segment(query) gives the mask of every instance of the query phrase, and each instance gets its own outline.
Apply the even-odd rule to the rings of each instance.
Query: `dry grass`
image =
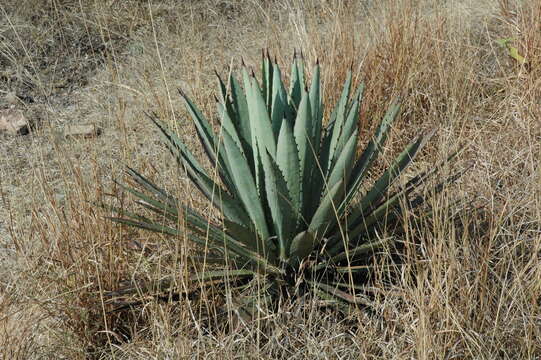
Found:
[[[0,95],[15,90],[37,126],[31,137],[0,138],[0,348],[4,359],[53,358],[101,358],[130,359],[197,358],[530,359],[541,358],[541,5],[535,0],[432,1],[416,0],[347,2],[330,0],[222,1],[84,1],[20,1],[9,1],[0,7]],[[335,101],[348,68],[352,68],[356,79],[367,81],[367,96],[362,109],[362,128],[371,130],[389,102],[396,95],[403,96],[403,113],[382,159],[388,162],[397,149],[420,131],[438,127],[436,136],[414,166],[421,169],[445,157],[452,148],[463,147],[454,169],[473,165],[458,183],[433,202],[437,214],[430,222],[405,221],[404,264],[390,282],[383,272],[374,275],[371,312],[362,311],[345,319],[311,305],[286,304],[279,313],[251,323],[223,322],[234,315],[222,312],[223,290],[218,288],[181,301],[146,301],[143,307],[112,313],[103,291],[118,288],[124,279],[148,279],[176,273],[180,288],[193,285],[183,281],[189,268],[186,239],[173,240],[112,225],[92,203],[117,192],[110,177],[121,177],[122,164],[130,164],[205,212],[207,205],[179,173],[141,112],[152,109],[176,127],[197,154],[197,145],[175,89],[180,86],[189,93],[208,115],[214,113],[214,69],[225,74],[231,62],[236,70],[240,57],[257,70],[259,50],[267,46],[285,65],[296,47],[303,51],[308,62],[322,61],[326,103]],[[64,125],[90,121],[104,128],[103,136],[88,140],[68,140],[57,134]],[[528,62],[521,66],[494,40],[507,37]],[[474,209],[444,209],[457,197],[474,201]]]

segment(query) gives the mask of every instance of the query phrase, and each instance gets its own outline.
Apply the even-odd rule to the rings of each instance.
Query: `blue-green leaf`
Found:
[[[265,216],[255,183],[247,163],[246,159],[229,134],[224,130],[223,135],[224,143],[231,168],[231,176],[236,187],[239,191],[238,194],[258,233],[264,240],[269,238],[269,232],[266,223]]]
[[[296,212],[296,218],[298,218],[301,210],[301,196],[302,178],[300,175],[300,163],[298,151],[290,124],[287,119],[283,119],[278,139],[277,154],[277,164],[284,175],[289,191],[290,197],[293,203],[292,205]]]
[[[265,174],[265,180],[267,200],[271,213],[272,222],[274,227],[274,232],[278,238],[279,250],[279,256],[282,261],[286,261],[286,247],[295,229],[296,221],[295,211],[292,207],[292,201],[290,197],[286,182],[278,166],[270,156],[266,153],[262,153],[261,156]]]

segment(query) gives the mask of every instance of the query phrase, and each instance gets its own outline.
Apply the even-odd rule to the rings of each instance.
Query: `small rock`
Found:
[[[5,132],[11,135],[15,135],[19,134],[21,135],[25,135],[29,133],[30,129],[28,121],[22,112],[22,111],[11,108],[9,109],[4,109],[0,110],[0,132]]]
[[[64,130],[64,137],[77,137],[90,138],[99,136],[101,133],[101,129],[96,126],[97,125],[91,124],[84,125],[74,125],[66,126]]]

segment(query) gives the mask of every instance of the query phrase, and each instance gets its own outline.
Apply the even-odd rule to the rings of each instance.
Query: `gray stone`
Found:
[[[12,108],[0,110],[0,132],[4,132],[11,135],[24,135],[28,134],[30,129],[28,121],[23,112],[12,107]]]
[[[81,125],[69,125],[64,128],[64,136],[69,138],[70,137],[74,137],[91,138],[99,136],[101,133],[101,129],[96,126],[97,125],[91,124],[85,124]]]

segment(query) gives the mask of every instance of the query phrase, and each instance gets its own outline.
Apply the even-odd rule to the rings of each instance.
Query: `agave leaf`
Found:
[[[206,281],[220,279],[225,279],[233,277],[238,277],[253,276],[257,274],[250,270],[246,269],[239,269],[235,270],[229,269],[224,270],[210,270],[206,271],[198,272],[190,276],[190,280]]]
[[[337,160],[335,165],[333,168],[328,180],[327,186],[332,187],[341,180],[345,183],[349,183],[348,182],[351,172],[356,149],[357,137],[357,131],[355,130],[349,138],[345,144],[344,149]]]
[[[164,124],[160,121],[157,118],[154,114],[145,113],[149,119],[153,122],[160,131],[160,134],[165,141],[165,143],[173,154],[181,164],[183,167],[192,169],[193,171],[201,173],[206,175],[206,173],[202,166],[199,163],[176,134],[172,131]]]
[[[254,250],[229,235],[220,228],[212,224],[207,224],[206,228],[201,229],[200,219],[189,218],[188,221],[191,230],[202,236],[209,244],[220,248],[227,252],[230,251],[235,255],[243,259],[253,266],[255,270],[263,274],[267,273],[278,274],[282,273],[282,270],[275,266],[276,261],[276,257],[270,254],[269,247],[262,248]],[[195,227],[196,222],[199,224]]]
[[[202,239],[193,235],[188,237],[197,244],[206,248],[210,247],[215,249],[226,248],[232,251],[234,254],[254,263],[255,264],[267,266],[267,262],[258,254],[246,249],[244,245],[229,237],[218,228],[199,217],[187,216],[186,220],[191,230],[205,237]],[[155,232],[173,236],[180,236],[184,234],[181,231],[154,221],[136,221],[128,219],[115,217],[107,217],[112,221],[139,228]]]
[[[331,166],[331,170],[334,165],[342,153],[346,143],[349,139],[350,134],[356,132],[358,127],[359,112],[359,108],[360,102],[357,100],[355,100],[352,105],[346,120],[343,127],[342,133],[339,140],[334,153],[335,158]],[[353,168],[353,165],[350,166]]]
[[[403,190],[391,195],[388,202],[384,202],[385,208],[380,208],[381,201],[387,192],[389,187],[394,181],[409,164],[426,140],[432,136],[433,132],[426,137],[421,136],[415,141],[410,144],[395,160],[393,164],[378,180],[372,188],[361,200],[359,204],[353,208],[345,222],[350,227],[358,227],[354,232],[355,236],[362,230],[367,231],[369,226],[376,222],[382,216],[388,216],[391,210],[398,205],[399,199],[415,189],[415,186],[427,177],[434,173],[433,171],[422,174],[424,176],[417,176],[408,183]],[[453,157],[453,153],[449,159]]]
[[[162,292],[172,288],[176,280],[174,276],[167,276],[159,280],[143,281],[132,281],[130,286],[125,287],[119,290],[107,293],[107,297],[120,296],[124,296],[141,292],[143,293],[156,292]],[[188,281],[193,281],[206,282],[224,279],[241,277],[254,276],[255,272],[241,268],[240,270],[224,270],[202,271],[188,276]]]
[[[466,168],[461,171],[454,174],[446,178],[440,182],[428,189],[424,191],[432,197],[444,190],[446,186],[452,183],[462,176],[470,168]],[[406,203],[406,208],[410,211],[412,211],[424,204],[426,202],[427,196],[420,194],[413,199],[409,199]],[[416,189],[412,188],[410,189],[404,189],[400,191],[395,194],[393,194],[392,198],[395,198],[396,195],[404,197],[404,194],[408,194]],[[401,214],[400,210],[400,206],[396,205],[397,210],[391,213],[389,217],[390,220],[394,220]],[[445,207],[452,208],[460,208],[460,204],[464,202],[460,198],[448,206]],[[421,214],[420,213],[420,217],[433,217],[433,212],[430,208],[429,210]]]
[[[218,142],[211,126],[198,108],[187,96],[182,90],[178,89],[179,93],[186,103],[186,107],[195,125],[196,131],[211,163],[216,164],[223,165],[217,155],[218,149]]]
[[[358,205],[356,205],[348,216],[347,222],[354,225],[362,214],[367,214],[371,208],[373,209],[387,193],[388,189],[394,181],[411,162],[425,139],[421,136],[415,141],[409,144],[403,152],[394,160],[393,165],[388,168],[380,177],[371,189],[361,200]]]
[[[190,179],[207,198],[210,201],[228,218],[241,224],[247,224],[249,220],[248,216],[244,210],[241,203],[226,192],[215,182],[209,177],[205,171],[177,136],[160,122],[151,116],[149,116],[161,132],[166,141],[165,143],[178,162],[186,171]]]
[[[222,122],[221,120],[222,128],[230,135],[237,146],[241,152],[243,156],[245,156],[248,162],[248,167],[251,168],[250,165],[253,165],[246,156],[246,152],[244,150],[243,142],[239,136],[233,122],[225,110],[223,105],[217,102],[218,110],[219,114],[221,114]],[[243,190],[236,188],[234,183],[231,179],[230,175],[232,171],[231,166],[228,159],[227,154],[223,153],[223,163],[230,183],[228,189],[236,194]],[[222,152],[225,151],[222,143],[221,146]],[[247,154],[252,154],[250,149]]]
[[[227,259],[223,256],[218,257],[202,256],[191,255],[189,259],[190,261],[191,259],[192,264],[196,266],[215,265],[219,265],[224,266],[230,264],[232,265],[234,263],[234,259],[229,258]]]
[[[361,184],[367,171],[373,162],[377,157],[383,146],[387,137],[387,133],[389,130],[391,125],[399,112],[400,108],[398,101],[395,101],[389,108],[381,123],[376,131],[374,138],[370,141],[360,157],[356,162],[352,172],[352,176],[347,187],[350,191],[344,202],[341,206],[347,208]]]
[[[273,71],[274,69],[271,62],[268,52],[263,51],[262,72],[262,94],[266,104],[268,113],[271,113],[272,108],[272,104],[273,96],[272,98],[273,90]]]
[[[261,259],[265,256],[265,249],[258,247],[258,243],[251,238],[241,237],[232,237],[220,227],[207,221],[200,215],[195,212],[186,213],[186,221],[188,229],[204,238],[207,243],[210,243],[220,247],[226,251],[231,250],[235,254],[241,256],[245,259],[255,264],[261,263]],[[228,222],[228,226],[233,223]]]
[[[329,229],[334,227],[340,218],[342,218],[344,210],[338,207],[349,190],[344,188],[344,184],[348,181],[351,171],[351,165],[355,155],[357,139],[357,132],[355,131],[350,137],[343,152],[342,153],[329,177],[326,187],[331,189],[317,209],[313,217],[309,228],[316,232],[321,236]],[[332,197],[328,196],[332,191]]]
[[[272,216],[272,220],[276,235],[278,239],[280,258],[282,261],[286,261],[286,247],[292,234],[295,229],[296,221],[295,222],[296,214],[292,207],[292,201],[290,197],[286,182],[280,170],[276,164],[267,153],[262,153],[262,161],[266,179],[265,181],[268,203]]]
[[[362,233],[369,234],[374,224],[382,223],[385,218],[389,221],[396,218],[399,207],[399,201],[413,189],[405,189],[388,198],[388,199],[379,205],[375,210],[368,214],[362,214],[356,222],[356,225],[351,224],[351,230],[348,231],[349,237],[353,239],[359,237]],[[339,246],[327,251],[332,255],[340,251],[340,245],[336,245]]]
[[[236,127],[225,108],[223,104],[216,102],[217,109],[221,119],[221,125],[231,136],[243,154],[244,156],[244,150],[242,146],[242,142],[237,131]],[[227,158],[224,156],[224,160]]]
[[[351,111],[352,111],[356,101],[360,104],[362,101],[364,94],[365,87],[365,83],[363,82],[361,82],[357,88],[357,89],[353,98],[352,104],[348,107],[348,112],[347,110],[348,118],[351,113]]]
[[[310,137],[314,139],[313,144],[314,152],[319,155],[320,141],[321,143],[322,120],[323,116],[320,89],[320,68],[319,63],[317,63],[313,70],[312,79],[311,85],[309,91],[309,97],[311,106],[312,124]]]
[[[242,73],[246,103],[246,107],[248,119],[246,126],[248,125],[250,134],[249,149],[248,151],[252,153],[250,157],[253,162],[249,162],[251,171],[256,182],[256,186],[259,190],[260,186],[259,182],[260,176],[259,170],[260,171],[261,167],[259,155],[259,147],[257,142],[258,136],[255,121],[256,118],[254,112],[254,92],[252,89],[252,83],[251,78],[245,65],[242,68]]]
[[[458,153],[458,150],[449,155],[446,159],[441,161],[437,164],[431,168],[421,172],[407,182],[403,188],[401,188],[394,193],[388,198],[394,197],[397,193],[401,192],[405,194],[408,194],[421,184],[434,175],[443,168],[444,165],[449,163]],[[472,165],[446,179],[441,185],[442,190],[443,186],[453,182],[459,178],[463,174],[468,171],[471,166]]]
[[[291,114],[292,117],[295,117],[298,110],[302,95],[304,87],[303,75],[304,69],[299,67],[300,60],[295,52],[291,68],[290,82],[289,97],[289,106],[294,110]]]
[[[172,236],[185,236],[182,232],[176,229],[147,219],[146,221],[142,220],[136,221],[124,218],[112,217],[107,217],[109,220],[126,225]],[[211,238],[201,238],[193,234],[186,234],[191,241],[207,249],[220,251],[224,249],[223,244],[207,240]],[[245,252],[242,246],[234,243],[231,249],[235,255],[250,261],[257,258],[257,256],[249,252]],[[202,231],[198,231],[199,234],[205,235]],[[127,215],[125,211],[121,215]]]
[[[215,74],[218,80],[219,84],[221,98],[226,110],[230,118],[236,118],[237,116],[237,112],[236,112],[231,99],[227,90],[226,84],[223,81],[216,70],[215,69]]]
[[[300,175],[300,163],[298,151],[290,124],[285,118],[282,123],[278,140],[276,161],[279,168],[283,173],[288,188],[293,209],[295,209],[295,219],[298,219],[301,208],[301,193],[302,179]]]
[[[370,252],[373,252],[392,242],[394,242],[394,238],[391,237],[383,239],[366,243],[358,246],[352,249],[347,250],[340,253],[336,255],[331,258],[330,263],[337,263],[343,260],[349,259],[350,262],[355,261],[359,257],[365,255]]]
[[[330,169],[333,161],[337,155],[336,153],[336,149],[343,132],[343,127],[345,120],[346,112],[350,91],[351,89],[352,75],[351,71],[348,71],[346,81],[340,98],[331,116],[331,120],[333,124],[331,133],[329,133],[330,139],[329,148],[325,150],[325,160],[327,160],[326,169]]]
[[[253,145],[257,144],[259,152],[264,152],[266,149],[274,159],[276,152],[276,141],[269,117],[269,113],[267,109],[256,79],[252,76],[251,80],[251,86],[250,91],[251,95],[248,99],[248,107],[250,114],[252,130],[252,143]]]
[[[145,194],[121,184],[118,185],[143,201],[138,201],[138,204],[161,215],[165,215],[174,222],[177,223],[179,218],[179,212],[178,208],[161,202],[150,197]],[[220,234],[222,231],[207,220],[206,220],[191,208],[185,205],[181,205],[182,209],[181,215],[187,222],[191,230],[195,230],[204,233],[205,231],[212,230],[216,233]],[[137,214],[137,218],[148,222],[156,223]],[[132,217],[127,211],[122,211],[122,213]]]
[[[297,56],[296,61],[296,63],[298,71],[298,77],[299,83],[301,87],[301,90],[305,88],[306,81],[305,80],[305,67],[304,56],[301,50],[299,56]]]
[[[313,143],[314,139],[310,136],[310,131],[312,124],[312,118],[310,102],[308,93],[304,92],[302,97],[294,127],[294,135],[298,150],[300,165],[300,176],[302,180],[301,189],[302,203],[302,214],[305,219],[310,219],[312,210],[310,207],[312,194],[311,190],[312,178],[312,172],[317,165],[313,150]]]
[[[171,206],[158,200],[156,200],[145,194],[118,182],[115,179],[116,184],[126,191],[134,195],[143,201],[144,203],[140,203],[143,205],[146,203],[158,209],[164,213],[168,213],[172,216],[176,218],[178,217],[178,211],[175,206]]]
[[[245,69],[243,69],[243,74],[250,121],[251,133],[251,140],[253,159],[253,164],[249,164],[249,168],[252,172],[255,181],[255,185],[262,203],[264,204],[265,193],[263,184],[264,180],[262,166],[260,159],[260,153],[268,149],[275,155],[275,143],[269,116],[258,84],[253,74],[250,77]]]
[[[390,211],[390,210],[399,208],[399,203],[400,199],[407,198],[411,193],[419,188],[429,178],[433,176],[442,168],[444,164],[451,160],[458,153],[454,152],[448,158],[429,170],[424,171],[408,181],[406,185],[389,196],[387,200],[380,203],[376,209],[363,220],[364,225],[371,225],[376,222],[376,214],[384,214],[389,217],[389,220],[396,218],[398,211]],[[467,168],[462,171],[456,173],[431,188],[425,191],[429,193],[436,194],[440,192],[448,185],[452,183],[462,176],[469,169]],[[407,202],[408,208],[412,210],[423,204],[425,200],[424,196],[420,195],[415,198]]]
[[[276,249],[274,248],[272,243],[266,242],[258,236],[253,227],[249,228],[243,225],[238,224],[224,219],[224,225],[226,233],[233,238],[244,244],[249,248],[258,253],[262,254],[262,250],[266,247],[270,248],[272,252],[276,252]]]
[[[277,138],[281,129],[283,118],[291,118],[290,110],[287,101],[287,96],[281,76],[280,70],[277,64],[273,64],[273,74],[272,97],[272,102],[271,119],[273,132]]]
[[[152,232],[161,233],[168,235],[175,236],[179,236],[182,234],[179,230],[159,224],[151,222],[136,221],[128,219],[115,217],[107,217],[109,220],[126,225],[152,231]]]
[[[313,233],[307,230],[300,233],[295,236],[291,242],[289,250],[289,261],[291,264],[295,264],[301,261],[311,253],[317,244],[317,240]]]
[[[165,201],[172,207],[176,207],[179,202],[178,200],[164,190],[148,180],[134,169],[128,166],[126,171],[129,176],[138,184],[148,191],[155,195],[164,201]]]
[[[322,174],[325,176],[327,175],[327,171],[329,167],[329,159],[330,149],[332,134],[334,131],[335,122],[330,120],[326,127],[322,130],[322,134],[323,138],[322,138],[320,147],[319,160]],[[333,109],[332,117],[336,113]]]
[[[248,146],[246,147],[251,148],[251,131],[249,115],[247,102],[245,93],[235,77],[230,76],[230,81],[232,100],[234,107],[236,111],[237,117],[232,117],[239,135]],[[245,152],[247,156],[252,156],[246,152],[247,148],[244,148]]]
[[[312,120],[311,105],[309,95],[307,92],[303,92],[296,119],[294,125],[294,133],[296,142],[299,149],[299,155],[302,169],[307,160],[308,154],[313,153],[312,146],[313,148],[313,138],[311,133],[312,125]]]
[[[222,229],[206,220],[196,212],[187,206],[183,206],[183,216],[187,223],[189,229],[198,233],[203,236],[207,237],[217,244],[227,244],[236,253],[243,256],[249,260],[253,260],[257,263],[258,261],[252,253],[244,251],[245,247],[253,249],[259,256],[270,256],[271,261],[274,257],[270,254],[266,254],[267,250],[275,251],[272,246],[268,245],[263,247],[260,242],[256,241],[252,238],[247,238],[241,237],[240,239],[245,240],[245,243],[241,243],[224,233]],[[118,184],[129,192],[142,199],[145,203],[139,203],[143,206],[162,215],[165,213],[169,219],[176,222],[178,219],[178,209],[167,205],[149,197],[144,194],[120,184]],[[231,221],[227,220],[227,224],[232,228]],[[153,221],[150,225],[157,225]]]
[[[307,231],[317,235],[316,236],[318,240],[323,237],[328,227],[333,224],[336,220],[337,213],[336,213],[338,205],[337,200],[343,195],[344,187],[344,181],[342,179],[327,191],[326,195],[324,196],[320,205],[313,216]]]
[[[263,209],[254,180],[251,174],[247,161],[226,130],[223,134],[224,143],[232,173],[231,175],[236,187],[239,191],[238,194],[258,233],[264,240],[269,238],[269,234]]]
[[[139,214],[134,213],[119,207],[103,203],[93,203],[93,204],[102,208],[109,211],[116,213],[116,214],[130,218],[133,220],[137,220],[141,222],[147,222],[149,223],[153,221],[150,219]]]
[[[229,220],[234,221],[240,224],[249,224],[250,220],[240,200],[231,196],[218,185],[204,174],[193,172],[194,173],[187,172],[192,181],[214,206],[224,214]]]
[[[312,118],[311,125],[312,130],[310,135],[311,143],[310,143],[312,152],[314,155],[314,165],[310,172],[310,182],[309,191],[313,194],[322,194],[325,184],[325,171],[322,170],[322,164],[320,156],[323,126],[323,106],[321,100],[320,77],[320,70],[319,63],[317,63],[313,70],[312,81],[309,92],[309,97],[310,101]],[[318,196],[312,196],[308,208],[307,214],[313,214],[319,205],[320,197]]]
[[[173,214],[171,213],[173,212],[167,211],[170,209],[166,209],[155,207],[144,201],[140,200],[139,199],[136,203],[141,206],[147,209],[152,211],[160,216],[161,216],[161,218],[165,220],[166,219],[173,222],[178,222],[178,216]]]
[[[361,297],[356,297],[344,291],[338,289],[337,286],[332,286],[322,282],[310,281],[311,284],[316,286],[327,293],[333,297],[344,301],[350,304],[365,305],[369,306],[371,305],[369,301]],[[349,286],[346,287],[350,288]]]

